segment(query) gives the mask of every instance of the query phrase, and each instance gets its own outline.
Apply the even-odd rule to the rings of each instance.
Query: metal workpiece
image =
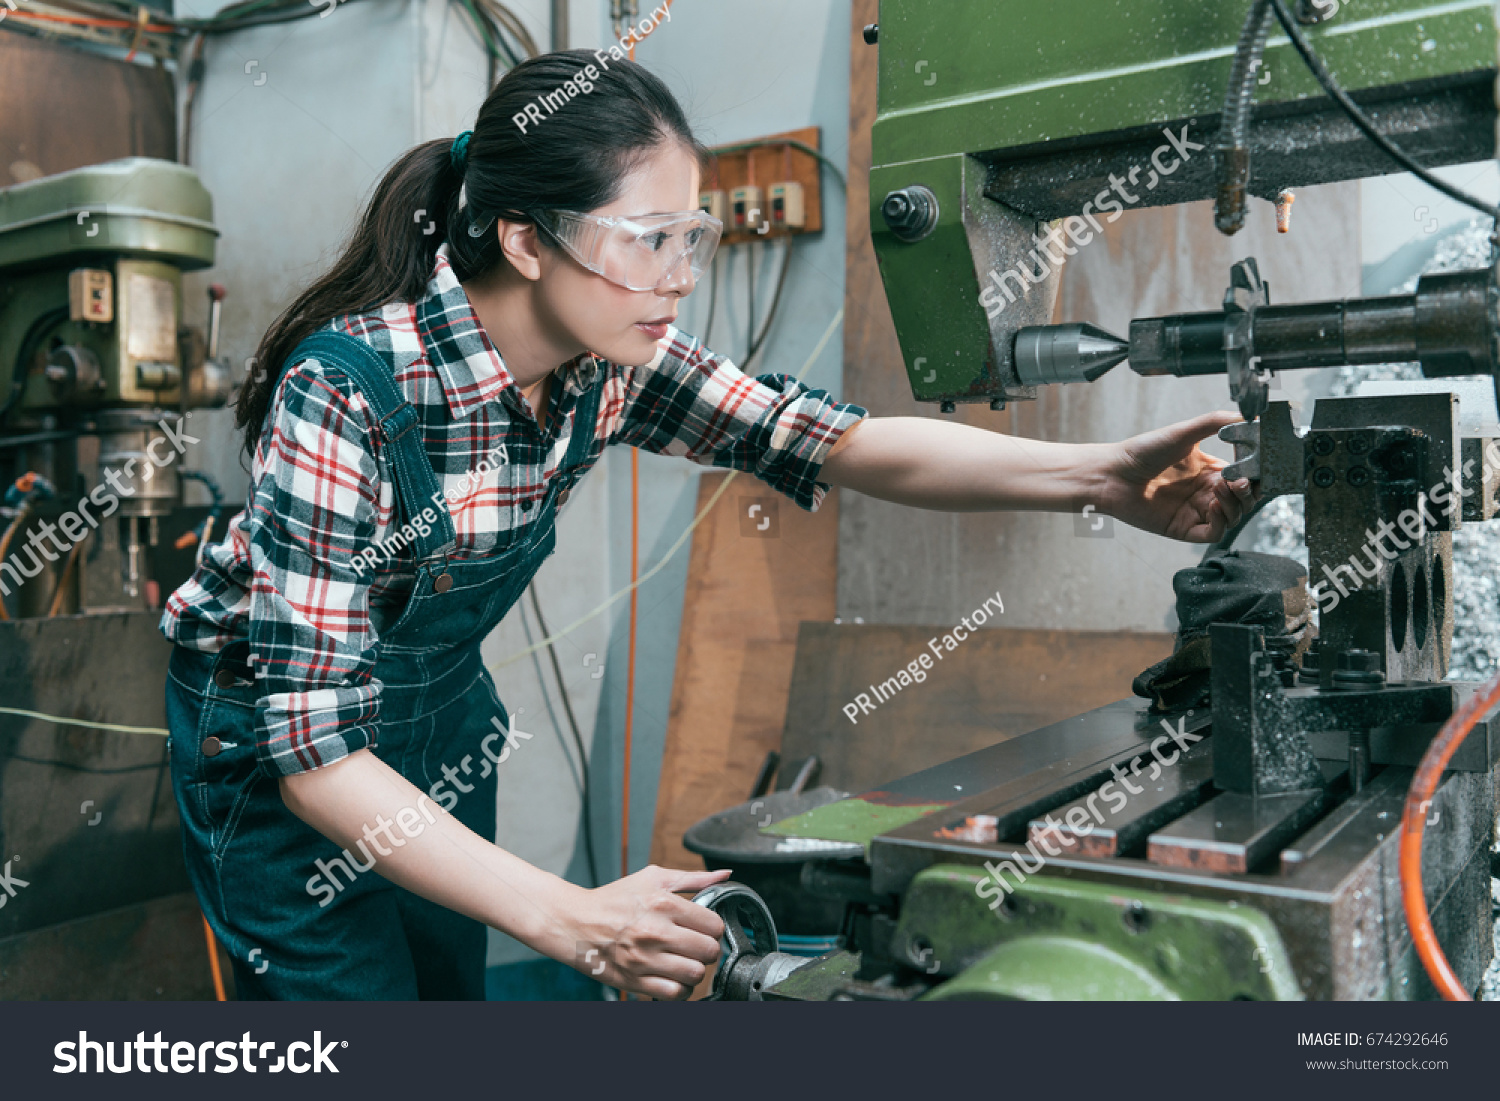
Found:
[[[1308,473],[1304,490],[1310,585],[1321,609],[1320,636],[1324,656],[1357,649],[1378,653],[1387,681],[1441,681],[1447,673],[1453,624],[1451,531],[1460,523],[1459,445],[1456,403],[1449,394],[1418,394],[1406,396],[1327,399],[1318,403],[1310,431],[1302,441]],[[1320,685],[1333,688],[1336,660],[1321,663]]]
[[[1212,697],[1214,712],[1214,782],[1218,790],[1258,796],[1323,789],[1326,782],[1305,736],[1306,727],[1299,721],[1287,722],[1282,708],[1267,706],[1285,698],[1281,675],[1263,644],[1261,629],[1238,624],[1214,624],[1210,631],[1212,651]]]
[[[1500,513],[1500,437],[1463,437],[1460,442],[1460,488],[1463,498],[1461,518],[1465,522],[1477,522],[1490,520]]]
[[[1223,468],[1222,477],[1229,482],[1245,479],[1258,482],[1262,480],[1260,457],[1261,438],[1260,421],[1244,421],[1226,426],[1219,431],[1218,439],[1231,444],[1234,450],[1234,460]]]

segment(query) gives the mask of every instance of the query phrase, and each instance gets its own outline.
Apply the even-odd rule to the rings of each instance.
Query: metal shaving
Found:
[[[1491,674],[1500,658],[1500,522],[1464,524],[1453,536],[1454,600],[1454,635],[1448,680],[1483,680]],[[1289,556],[1307,566],[1308,558],[1304,535],[1304,501],[1300,495],[1273,499],[1257,517],[1253,550]],[[1468,270],[1485,267],[1490,263],[1489,222],[1478,220],[1442,241],[1422,273]],[[1324,376],[1331,381],[1328,397],[1354,396],[1360,383],[1375,380],[1422,380],[1418,363],[1397,363],[1342,367]],[[1413,294],[1419,277],[1414,277],[1391,293]]]

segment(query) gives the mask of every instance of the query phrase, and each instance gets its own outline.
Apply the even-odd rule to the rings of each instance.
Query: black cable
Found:
[[[547,682],[540,659],[538,646],[529,617],[526,613],[523,605],[521,609],[520,621],[547,716],[553,731],[557,733],[560,740],[563,736],[563,724],[553,704],[552,692]],[[565,748],[563,754],[577,790],[581,794],[584,789],[583,776],[570,751]]]
[[[1270,496],[1263,496],[1255,502],[1249,511],[1243,515],[1240,521],[1224,533],[1218,541],[1210,545],[1201,558],[1199,564],[1203,565],[1211,558],[1219,556],[1229,551],[1238,537],[1265,506],[1274,498]]]
[[[583,778],[582,791],[583,826],[586,856],[591,878],[591,885],[596,886],[601,884],[593,845],[590,797],[591,786],[589,761],[562,674],[554,645],[550,640],[547,647],[576,748],[578,752],[581,772]],[[531,598],[533,610],[544,638],[550,639],[551,635],[544,619],[534,582],[528,588]]]
[[[1493,206],[1432,174],[1386,136],[1378,131],[1370,119],[1342,88],[1314,51],[1283,0],[1269,0],[1276,15],[1294,46],[1325,92],[1338,103],[1356,126],[1374,143],[1405,169],[1430,186],[1458,202],[1468,205],[1500,223],[1500,208]]]
[[[37,315],[25,332],[20,343],[11,381],[11,392],[0,406],[0,422],[19,403],[30,368],[30,362],[47,330],[67,320],[69,313],[68,306],[60,306]]]
[[[753,260],[754,248],[754,241],[746,242],[748,299],[747,338],[747,355],[743,362],[748,363],[749,357],[749,350],[752,345],[755,333],[755,289]]]
[[[752,342],[746,362],[747,366],[763,346],[775,320],[790,266],[793,239],[789,234],[786,239],[782,263],[772,300],[762,328]]]
[[[1240,34],[1221,111],[1219,137],[1215,151],[1218,175],[1214,224],[1224,234],[1234,234],[1243,227],[1246,213],[1246,194],[1250,172],[1248,137],[1251,103],[1255,87],[1255,76],[1266,45],[1270,23],[1269,0],[1253,0]]]

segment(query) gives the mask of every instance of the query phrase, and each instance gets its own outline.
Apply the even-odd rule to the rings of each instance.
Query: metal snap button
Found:
[[[214,674],[214,680],[217,686],[222,689],[229,689],[234,687],[239,683],[239,679],[230,669],[221,669]]]
[[[221,742],[217,737],[209,736],[204,739],[201,746],[201,751],[204,756],[212,757],[216,756],[220,753],[222,746]]]
[[[569,497],[571,491],[571,487],[566,487],[559,495],[557,501],[558,508],[566,503]]]
[[[453,579],[449,573],[445,572],[435,579],[433,587],[436,593],[443,593],[449,590],[453,584]]]

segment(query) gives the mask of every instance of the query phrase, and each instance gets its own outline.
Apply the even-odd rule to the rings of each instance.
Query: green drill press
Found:
[[[9,488],[13,513],[3,525],[10,535],[0,560],[0,581],[12,616],[25,617],[80,609],[77,522],[108,512],[118,514],[122,563],[121,603],[138,605],[148,588],[150,549],[159,542],[159,520],[180,505],[181,420],[192,407],[222,404],[228,393],[228,375],[216,361],[221,288],[212,289],[206,357],[182,324],[182,272],[212,266],[216,236],[210,196],[191,168],[151,158],[129,158],[58,174],[0,190],[0,485]],[[35,540],[32,535],[71,513],[76,519],[61,540]]]

